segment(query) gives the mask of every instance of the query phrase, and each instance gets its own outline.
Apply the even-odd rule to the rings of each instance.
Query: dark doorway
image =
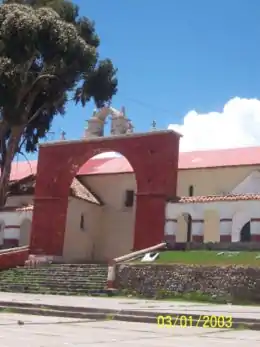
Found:
[[[240,241],[243,242],[250,242],[251,240],[251,234],[250,221],[246,223],[241,230],[240,235]]]
[[[186,228],[187,237],[186,242],[186,248],[187,250],[190,249],[190,244],[192,241],[192,218],[190,214],[185,214]]]
[[[189,244],[192,240],[191,241],[192,237],[192,219],[191,215],[188,215],[187,222],[187,241]]]

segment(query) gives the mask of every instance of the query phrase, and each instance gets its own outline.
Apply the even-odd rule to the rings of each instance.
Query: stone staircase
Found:
[[[107,265],[95,264],[55,264],[51,265],[33,268],[18,267],[18,268],[0,271],[0,291],[5,292],[49,294],[70,295],[86,295],[101,294],[106,292],[107,273],[108,269]]]

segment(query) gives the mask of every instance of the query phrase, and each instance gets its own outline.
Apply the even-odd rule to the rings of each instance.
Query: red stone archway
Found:
[[[118,152],[125,156],[135,171],[137,190],[136,212],[133,249],[138,250],[153,245],[162,241],[164,237],[165,209],[166,199],[176,197],[177,176],[179,149],[179,135],[173,131],[161,131],[142,134],[133,134],[125,136],[120,136],[74,141],[63,141],[40,145],[35,194],[34,211],[33,216],[30,252],[34,254],[42,253],[48,255],[62,256],[65,230],[69,188],[73,179],[82,165],[94,155],[107,151],[113,151]]]

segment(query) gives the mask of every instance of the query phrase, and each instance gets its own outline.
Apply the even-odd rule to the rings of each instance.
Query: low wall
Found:
[[[20,247],[16,248],[15,248],[8,250],[1,251],[0,256],[0,270],[5,270],[10,268],[14,268],[18,266],[23,266],[29,255],[29,248],[27,247]]]
[[[178,296],[185,294],[197,294],[198,298],[203,296],[222,302],[233,302],[237,301],[260,302],[260,268],[246,268],[235,266],[218,267],[214,266],[167,265],[131,265],[119,264],[116,270],[116,288],[125,293],[150,298],[164,298]]]

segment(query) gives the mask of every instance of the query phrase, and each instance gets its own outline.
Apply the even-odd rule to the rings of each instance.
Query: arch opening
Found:
[[[189,248],[190,244],[192,241],[192,216],[188,213],[184,212],[179,217],[178,216],[177,223],[176,243],[181,245],[179,246],[183,248]]]
[[[249,220],[247,223],[245,223],[240,232],[240,241],[243,242],[250,242],[251,240],[251,224]]]
[[[115,152],[104,152],[100,154],[95,155],[82,165],[72,181],[70,197],[68,199],[68,204],[65,235],[63,251],[64,259],[69,262],[73,261],[88,262],[93,261],[102,262],[131,252],[134,246],[134,237],[136,198],[137,187],[136,182],[135,173],[130,163],[121,153]]]
[[[248,232],[249,230],[251,234],[251,224],[250,219],[251,221],[250,214],[246,211],[240,211],[234,214],[232,221],[232,228],[231,241],[234,242],[240,242],[241,240],[241,232],[244,227],[243,234],[243,239],[248,238],[249,232]]]

